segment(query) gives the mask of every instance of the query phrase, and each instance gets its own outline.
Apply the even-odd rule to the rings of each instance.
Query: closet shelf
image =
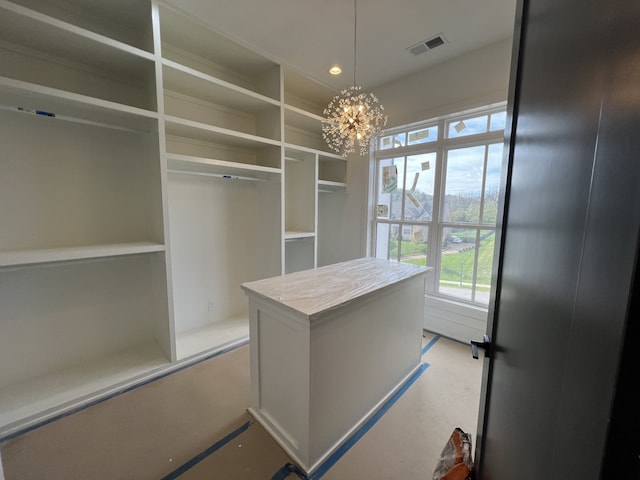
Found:
[[[5,267],[15,267],[55,262],[63,262],[94,259],[109,257],[160,252],[165,250],[165,245],[151,242],[136,242],[132,243],[111,244],[43,249],[0,251],[0,268]]]
[[[156,132],[158,115],[156,112],[63,90],[5,77],[0,77],[0,96],[3,109],[10,109],[20,114],[19,108],[48,112],[54,114],[57,119],[67,120],[120,129],[148,132]]]
[[[290,105],[285,103],[283,106],[285,113],[285,122],[287,118],[294,119],[296,124],[300,124],[300,119],[307,119],[308,125],[318,126],[316,125],[323,122],[324,117],[295,106]]]
[[[174,174],[178,174],[196,176],[201,176],[217,178],[233,181],[242,181],[265,182],[269,180],[264,178],[233,175],[215,173],[211,173],[194,171],[175,169],[169,169],[168,173]]]
[[[168,166],[170,170],[179,170],[183,173],[195,173],[214,174],[234,176],[252,177],[258,179],[269,179],[272,174],[279,175],[282,169],[272,167],[227,161],[194,156],[167,153]]]
[[[318,193],[331,193],[346,192],[347,184],[343,182],[339,182],[324,180],[318,180]]]
[[[206,352],[209,356],[211,353],[211,346],[216,345],[217,349],[221,350],[232,345],[244,343],[248,340],[249,334],[249,315],[247,314],[235,316],[220,320],[183,332],[176,332],[176,355],[178,360],[182,360]]]
[[[342,182],[338,182],[326,180],[318,180],[318,185],[330,187],[342,187],[342,188],[346,187],[346,183]]]
[[[306,238],[310,238],[315,237],[315,232],[303,231],[299,231],[289,230],[287,231],[286,231],[284,236],[285,240],[294,240]]]
[[[332,161],[343,162],[346,166],[347,158],[341,155],[330,152],[323,151],[319,151],[321,152],[318,152],[320,161]]]
[[[314,155],[317,155],[322,158],[333,158],[331,159],[346,161],[344,157],[316,148],[310,147],[288,142],[285,142],[284,145],[288,150],[302,152]],[[290,157],[295,160],[297,160],[292,156]]]
[[[244,148],[261,148],[267,145],[280,146],[281,142],[267,138],[243,133],[228,129],[214,126],[169,115],[165,115],[165,121],[167,134],[190,139]]]
[[[299,108],[288,105],[284,105],[284,117],[286,126],[315,134],[321,134],[323,117],[303,110]]]

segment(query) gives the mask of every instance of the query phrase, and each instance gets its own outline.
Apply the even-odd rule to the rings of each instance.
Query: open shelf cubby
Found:
[[[54,20],[46,16],[3,0],[0,4],[0,75],[10,78],[149,110],[156,110],[155,65],[152,53],[85,31]]]
[[[241,283],[280,274],[280,237],[281,225],[280,206],[281,184],[278,176],[271,181],[232,181],[220,177],[169,173],[169,206],[171,233],[171,249],[175,330],[177,359],[183,359],[209,349],[246,338],[248,334],[248,301],[240,288]]]
[[[169,363],[171,358],[167,318],[166,285],[158,274],[165,270],[164,253],[149,253],[58,264],[39,264],[20,268],[0,269],[0,320],[3,330],[0,340],[0,423],[5,431],[13,424],[52,410],[61,409],[100,394],[125,382]]]
[[[103,36],[112,41],[124,44],[122,48],[129,46],[152,53],[153,47],[151,16],[151,3],[147,0],[93,0],[89,3],[85,0],[13,0],[9,2],[2,0],[3,8],[10,10],[21,12],[23,16],[30,16],[40,19],[41,23],[56,25],[61,28],[74,31],[86,37],[94,37]],[[126,11],[127,15],[122,15],[122,11]]]
[[[198,20],[185,16],[178,11],[163,5],[160,10],[160,27],[162,42],[162,57],[176,62],[229,83],[279,101],[280,97],[280,66],[212,30]]]
[[[164,99],[165,111],[168,115],[231,131],[280,142],[280,106],[278,102],[244,89],[238,88],[195,70],[172,63],[167,65],[166,60],[163,71],[164,81]]]
[[[0,129],[0,142],[3,146],[3,160],[0,164],[0,221],[3,225],[0,234],[0,251],[31,250],[143,242],[160,244],[164,242],[162,227],[162,205],[159,181],[158,134],[106,128],[90,124],[61,121],[61,119],[2,110],[0,116],[6,128]]]

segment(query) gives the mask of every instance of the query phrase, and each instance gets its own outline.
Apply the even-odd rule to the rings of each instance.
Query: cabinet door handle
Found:
[[[473,359],[479,359],[478,348],[481,348],[485,350],[485,356],[491,356],[491,337],[485,334],[482,342],[472,340],[470,343]]]

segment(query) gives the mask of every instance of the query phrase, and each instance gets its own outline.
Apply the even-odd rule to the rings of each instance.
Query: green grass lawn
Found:
[[[462,269],[462,280],[467,282],[472,281],[475,250],[468,250],[442,256],[440,280],[460,281],[460,274]],[[493,260],[493,254],[495,239],[495,235],[492,235],[481,242],[478,254],[478,260],[477,283],[482,284],[489,285],[491,281],[491,276]]]
[[[426,258],[427,244],[423,243],[416,244],[416,243],[408,241],[402,241],[402,256],[425,255]],[[397,255],[397,241],[392,241],[390,249],[390,257],[392,258]],[[422,264],[424,265],[424,261]]]
[[[440,276],[440,280],[456,281],[460,281],[461,266],[462,268],[463,281],[468,282],[472,280],[475,250],[469,250],[467,251],[462,251],[452,254],[443,254]],[[490,285],[493,261],[493,255],[495,239],[495,234],[481,241],[480,248],[478,254],[478,261],[477,284]],[[403,242],[402,249],[403,255],[413,255],[411,248],[414,244],[410,242]],[[426,256],[419,259],[408,259],[402,261],[408,263],[425,266],[426,264]],[[424,252],[415,252],[422,253],[426,252],[426,245],[416,245],[419,247],[424,247]]]

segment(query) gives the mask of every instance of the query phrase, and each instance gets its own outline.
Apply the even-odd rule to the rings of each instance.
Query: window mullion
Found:
[[[489,148],[489,144],[487,144],[484,149],[483,176],[481,186],[481,192],[479,210],[479,222],[481,225],[484,221],[484,211],[485,195],[487,172],[488,162]]]
[[[402,257],[402,243],[404,240],[405,212],[406,193],[407,173],[407,157],[405,156],[401,158],[403,158],[403,179],[401,201],[401,208],[399,222],[399,235],[398,244],[397,261],[400,261]]]
[[[428,292],[435,293],[439,284],[439,267],[441,260],[441,255],[440,240],[442,235],[440,226],[441,222],[441,193],[444,189],[442,187],[444,179],[443,177],[444,147],[444,129],[445,121],[441,119],[438,123],[438,133],[434,178],[433,206],[432,211],[432,220],[429,232],[428,261],[428,266],[433,268],[432,274],[428,276]]]
[[[376,255],[377,235],[377,226],[379,222],[377,210],[377,200],[379,197],[379,177],[380,163],[378,160],[374,160],[374,164],[373,173],[374,177],[373,184],[374,182],[373,191],[373,199],[374,199],[372,212],[371,233],[372,243],[371,241],[370,247],[371,251],[368,253]]]

